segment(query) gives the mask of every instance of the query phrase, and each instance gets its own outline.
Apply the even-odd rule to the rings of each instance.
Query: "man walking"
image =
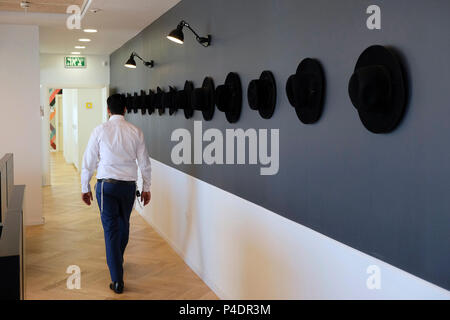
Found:
[[[110,286],[111,290],[119,294],[123,292],[124,285],[123,278],[123,255],[128,242],[129,234],[129,219],[133,208],[136,191],[137,170],[136,159],[142,174],[143,182],[141,200],[146,206],[150,201],[151,195],[150,190],[151,166],[142,131],[128,122],[124,118],[125,110],[125,100],[122,95],[114,94],[107,99],[108,111],[111,116],[109,121],[95,128],[92,133],[83,158],[81,177],[82,193],[82,200],[89,206],[93,198],[89,182],[96,169],[97,171],[97,182],[95,190],[105,237],[106,256],[112,282]]]

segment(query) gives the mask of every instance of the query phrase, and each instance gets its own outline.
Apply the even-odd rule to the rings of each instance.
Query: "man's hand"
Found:
[[[150,201],[151,199],[151,192],[142,192],[141,195],[141,203],[142,201],[145,207]]]
[[[84,202],[88,205],[90,206],[91,205],[91,201],[93,200],[92,192],[87,192],[89,193],[82,193],[82,198],[83,202]]]

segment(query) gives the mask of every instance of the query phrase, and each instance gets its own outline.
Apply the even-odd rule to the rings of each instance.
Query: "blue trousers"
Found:
[[[96,196],[101,215],[101,219],[104,231],[106,254],[107,261],[112,281],[123,282],[123,257],[129,238],[129,220],[133,208],[136,190],[136,185],[122,184],[116,184],[104,182],[98,182],[96,188]]]

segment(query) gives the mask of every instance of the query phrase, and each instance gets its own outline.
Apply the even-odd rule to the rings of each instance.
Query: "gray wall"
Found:
[[[128,119],[144,130],[151,157],[248,200],[443,287],[450,290],[450,199],[449,195],[450,151],[448,140],[450,132],[450,71],[449,13],[450,1],[394,0],[390,1],[334,0],[184,0],[111,55],[111,85],[113,90],[124,92],[174,85],[181,89],[185,80],[191,80],[199,87],[205,75],[213,77],[217,85],[222,84],[228,71],[239,72],[246,93],[249,81],[266,69],[273,71],[278,83],[278,103],[273,119],[263,120],[245,101],[240,121],[233,125],[227,124],[224,114],[217,111],[212,121],[203,123],[204,130],[211,128],[280,128],[280,172],[275,176],[259,176],[259,166],[239,165],[227,166],[188,165],[174,166],[169,157],[174,143],[170,141],[171,132],[178,128],[193,129],[193,120],[203,120],[198,111],[192,119],[186,121],[181,111],[175,116],[127,115]],[[347,84],[359,54],[372,43],[394,46],[404,58],[410,84],[410,103],[402,124],[392,134],[374,135],[364,128],[347,95]],[[327,91],[323,116],[317,124],[308,126],[301,124],[287,100],[284,88],[288,76],[294,72],[299,62],[306,57],[314,57],[322,62],[327,78]],[[165,35],[183,18],[204,34],[213,34],[212,47],[204,48],[197,44],[190,33],[185,32],[185,44],[180,46],[166,40]],[[382,9],[382,31],[369,31],[366,27],[366,7],[378,3]],[[157,63],[150,71],[141,65],[134,71],[122,67],[133,50]]]

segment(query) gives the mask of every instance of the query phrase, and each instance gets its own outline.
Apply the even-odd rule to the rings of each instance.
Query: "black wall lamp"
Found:
[[[170,40],[174,42],[179,44],[183,44],[184,40],[183,27],[187,27],[196,37],[197,42],[199,42],[202,46],[206,47],[210,46],[211,42],[211,35],[207,35],[206,37],[202,37],[198,35],[186,21],[182,20],[178,25],[177,28],[172,31],[167,37]]]
[[[136,57],[142,61],[144,65],[150,68],[152,68],[154,65],[154,60],[146,61],[139,56],[136,52],[133,52],[128,60],[124,65],[125,67],[135,69],[136,67],[136,62],[134,58],[135,57]]]

